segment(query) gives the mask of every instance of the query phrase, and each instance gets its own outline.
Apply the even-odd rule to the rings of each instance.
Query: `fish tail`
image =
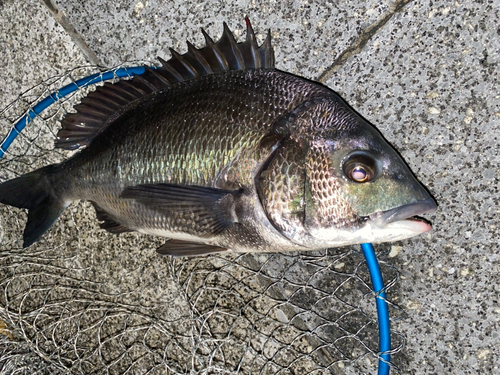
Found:
[[[39,239],[54,223],[64,210],[70,204],[63,200],[57,192],[62,190],[59,182],[57,190],[51,181],[55,181],[54,177],[57,169],[57,165],[50,165],[19,177],[0,184],[0,202],[15,207],[28,209],[28,220],[24,231],[23,240],[23,248],[28,247]]]

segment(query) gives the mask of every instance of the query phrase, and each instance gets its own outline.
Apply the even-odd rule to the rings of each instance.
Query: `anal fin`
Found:
[[[100,207],[94,202],[91,202],[95,209],[97,218],[100,223],[99,224],[100,228],[104,229],[109,232],[116,234],[128,232],[132,232],[133,230],[124,226],[116,221],[111,215]]]
[[[228,252],[229,250],[221,247],[210,245],[179,240],[169,240],[156,251],[162,255],[170,255],[178,257],[182,256],[186,257],[199,256],[211,254],[224,252]]]

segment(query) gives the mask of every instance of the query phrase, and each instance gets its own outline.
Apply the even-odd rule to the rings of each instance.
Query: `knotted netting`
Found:
[[[93,208],[86,202],[80,202],[69,207],[43,239],[29,249],[22,249],[22,235],[27,215],[21,210],[0,204],[0,374],[350,374],[375,373],[378,365],[378,332],[374,298],[365,261],[358,247],[299,253],[235,254],[188,258],[162,257],[155,252],[165,239],[131,233],[113,235],[99,229]],[[18,136],[0,160],[0,183],[40,167],[66,159],[72,153],[52,147],[61,119],[92,88],[84,88],[56,103],[34,119]],[[82,68],[47,81],[24,93],[0,112],[0,140],[8,133],[23,114],[27,114],[36,103],[61,87],[95,71],[90,68]],[[382,261],[381,265],[387,289],[397,282],[398,272]],[[400,351],[403,341],[400,335],[393,331],[393,352]]]

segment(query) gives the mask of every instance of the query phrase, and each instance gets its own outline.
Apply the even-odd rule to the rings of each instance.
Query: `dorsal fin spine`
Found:
[[[120,82],[123,82],[123,86],[126,86],[130,91],[133,90],[137,92],[142,96],[144,96],[147,94],[142,88],[137,85],[133,85],[131,82],[131,80],[127,80],[123,81]]]
[[[206,47],[199,50],[204,56],[211,66],[214,72],[219,71],[225,71],[229,70],[229,66],[226,59],[215,42],[211,39],[209,35],[202,29],[202,33],[205,38],[206,43]]]
[[[224,54],[225,55],[231,70],[238,70],[245,69],[245,65],[243,57],[235,39],[234,36],[229,29],[225,21],[223,24],[223,34],[221,38],[217,44]]]
[[[109,95],[101,95],[105,93],[101,92],[100,95],[96,95],[93,99],[99,99],[103,101],[103,103],[107,103],[109,109],[109,104],[110,104],[115,107],[120,108],[118,107],[123,106],[123,103],[121,103],[117,102],[113,96]]]
[[[251,61],[247,61],[246,64],[247,66],[251,64],[256,69],[261,67],[258,49],[259,49],[256,39],[255,34],[248,17],[245,17],[247,27],[246,34],[246,43],[241,44],[242,49],[244,45],[248,50],[249,57]]]
[[[123,85],[113,85],[113,89],[118,95],[119,93],[121,97],[128,102],[135,99],[136,96],[129,91],[124,88]],[[100,102],[99,101],[100,106],[106,105]],[[125,79],[124,81],[121,82],[125,82]]]
[[[182,69],[186,71],[185,78],[183,74],[184,79],[194,78],[200,75],[198,73],[196,70],[184,57],[184,55],[181,55],[171,48],[169,48],[170,52],[171,52],[172,58],[168,63],[172,65],[173,65],[173,63],[177,62],[181,65]],[[180,72],[181,74],[182,76],[182,72]],[[179,71],[178,69],[175,70]]]
[[[144,86],[145,86],[151,89],[151,92],[153,92],[157,90],[158,88],[153,84],[142,76],[143,75],[138,75],[137,78],[137,80],[142,82]]]
[[[274,67],[274,53],[273,48],[271,42],[271,34],[270,29],[264,42],[259,48],[259,50],[261,58],[261,64],[265,67]]]
[[[162,67],[160,68],[166,76],[166,78],[170,80],[170,82],[174,83],[183,81],[183,78],[181,74],[175,69],[170,65],[170,63],[159,57],[158,58],[161,63],[162,63]]]
[[[194,47],[190,42],[187,42],[188,49],[188,53],[186,55],[187,57],[191,57],[198,67],[199,73],[203,75],[204,74],[208,74],[213,73],[213,71],[210,65],[199,51],[199,50]],[[203,69],[203,71],[200,71],[199,69]]]
[[[149,68],[151,67],[146,67],[146,71],[157,79],[161,82],[162,82],[164,86],[170,87],[172,85],[170,81],[162,75],[155,69]]]

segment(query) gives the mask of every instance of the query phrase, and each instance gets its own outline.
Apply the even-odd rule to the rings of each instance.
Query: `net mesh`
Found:
[[[69,207],[47,235],[30,249],[20,249],[26,214],[20,210],[0,204],[0,374],[351,374],[374,373],[377,368],[378,333],[374,297],[364,259],[357,247],[302,253],[276,254],[237,254],[190,258],[161,257],[154,250],[164,242],[158,238],[131,233],[115,236],[99,229],[92,207],[84,201]],[[69,157],[70,152],[52,149],[60,119],[88,92],[88,87],[58,102],[27,126],[0,160],[0,182]],[[15,122],[42,98],[61,87],[96,70],[86,67],[46,81],[21,95],[0,113],[0,139],[9,132]],[[381,267],[388,289],[396,283],[399,276],[395,269],[382,261]],[[393,330],[393,354],[401,350],[404,340]],[[401,314],[391,305],[391,318]]]

